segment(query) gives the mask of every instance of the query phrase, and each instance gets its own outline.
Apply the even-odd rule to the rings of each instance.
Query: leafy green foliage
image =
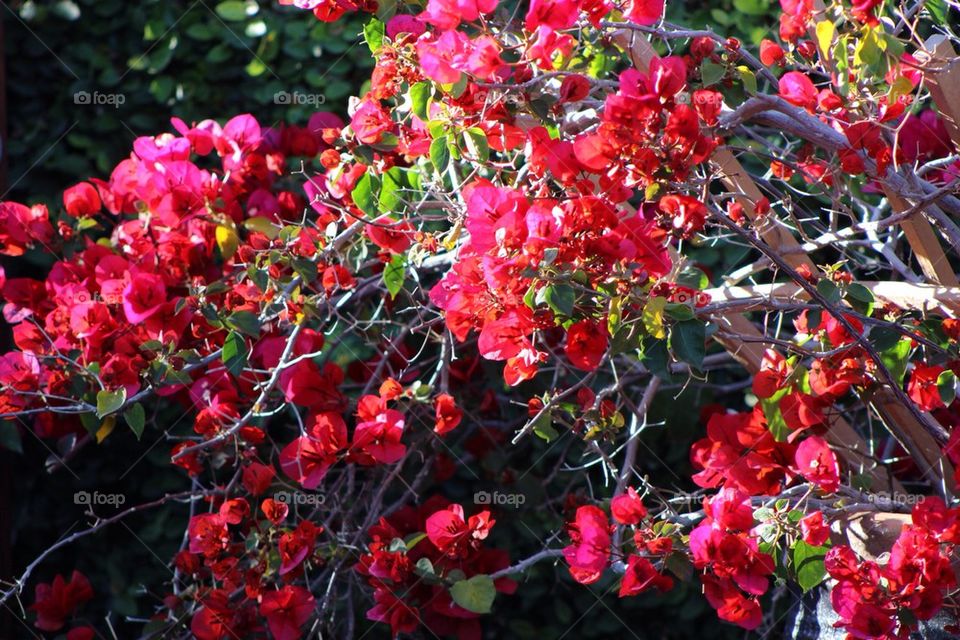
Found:
[[[211,118],[223,120],[247,111],[266,124],[282,122],[305,125],[311,113],[327,109],[344,115],[348,96],[358,92],[357,79],[366,76],[373,62],[363,42],[362,19],[356,16],[327,25],[308,14],[267,0],[227,0],[217,3],[105,0],[65,0],[58,2],[27,2],[10,5],[20,19],[6,15],[7,46],[17,63],[7,65],[10,184],[15,185],[8,199],[37,202],[88,176],[105,175],[128,153],[133,138],[171,130],[169,119],[174,115],[188,122]],[[117,104],[79,104],[74,96],[81,92],[103,96],[123,95]],[[284,91],[288,96],[297,93],[318,98],[312,104],[282,99]]]

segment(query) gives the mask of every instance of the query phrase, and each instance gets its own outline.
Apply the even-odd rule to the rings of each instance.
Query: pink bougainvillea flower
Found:
[[[167,301],[166,287],[161,276],[143,272],[131,272],[130,279],[123,291],[123,307],[127,321],[136,324],[144,321],[159,311]]]
[[[595,506],[587,505],[578,508],[573,522],[566,527],[573,543],[563,549],[564,556],[568,563],[570,572],[575,580],[583,584],[590,584],[598,580],[609,563],[611,538],[610,533],[610,524],[606,515],[602,510]]]
[[[420,14],[419,18],[443,31],[448,31],[456,28],[462,22],[472,22],[477,20],[481,14],[491,13],[496,8],[498,0],[429,0],[425,11]]]
[[[354,111],[351,121],[350,126],[358,141],[364,144],[374,144],[380,141],[382,135],[393,127],[393,123],[385,109],[376,101],[367,99],[361,102]]]
[[[812,112],[817,106],[818,91],[808,76],[801,72],[795,71],[790,71],[783,75],[779,81],[779,92],[782,98],[794,105],[802,107]]]
[[[797,449],[795,459],[796,465],[799,472],[804,478],[828,493],[836,491],[839,486],[839,468],[837,459],[826,440],[817,436],[812,436],[801,442]]]
[[[624,10],[624,14],[627,19],[637,24],[644,26],[649,26],[654,24],[660,20],[663,14],[665,4],[665,0],[627,0]]]

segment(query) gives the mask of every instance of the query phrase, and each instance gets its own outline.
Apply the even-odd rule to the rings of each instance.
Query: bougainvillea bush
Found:
[[[1,253],[12,258],[37,251],[56,258],[47,275],[4,279],[1,296],[16,348],[0,357],[3,443],[39,440],[50,450],[49,472],[77,467],[105,446],[130,467],[124,484],[74,493],[89,517],[21,565],[0,596],[36,636],[81,639],[112,636],[115,623],[144,638],[454,637],[685,637],[750,632],[778,637],[803,593],[825,593],[837,631],[851,638],[903,638],[933,617],[951,634],[958,590],[953,563],[960,532],[954,464],[960,463],[960,405],[956,401],[960,297],[957,281],[960,83],[949,2],[912,3],[781,1],[778,28],[754,51],[722,33],[665,22],[663,1],[542,0],[500,6],[495,0],[431,0],[421,4],[287,0],[324,21],[365,14],[364,37],[376,62],[367,93],[350,100],[348,120],[320,111],[304,126],[267,126],[248,115],[196,122],[173,119],[170,130],[138,139],[109,176],[90,177],[66,189],[58,208],[0,203]],[[170,572],[142,589],[152,598],[147,616],[93,616],[107,597],[64,549],[122,526]],[[179,473],[175,487],[159,487],[123,453],[144,439]],[[161,559],[125,522],[151,512],[180,546]],[[630,606],[629,601],[661,602],[700,622],[695,632]]]

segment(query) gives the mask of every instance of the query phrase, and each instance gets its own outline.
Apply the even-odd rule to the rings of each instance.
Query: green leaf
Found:
[[[231,328],[251,337],[255,338],[259,336],[260,330],[260,322],[258,317],[255,313],[248,311],[236,311],[227,318],[226,324]]]
[[[445,134],[435,138],[431,143],[429,150],[430,159],[437,172],[442,174],[446,169],[450,160],[450,154],[448,146],[449,139]]]
[[[701,269],[690,265],[685,265],[683,269],[678,274],[676,280],[677,284],[697,290],[707,289],[710,284],[708,277]]]
[[[145,412],[143,406],[138,403],[134,403],[124,411],[123,417],[139,441],[145,428]]]
[[[226,0],[217,5],[215,10],[218,15],[226,21],[237,22],[245,20],[247,16],[247,6],[242,0]]]
[[[377,207],[374,194],[378,192],[380,187],[379,180],[368,171],[357,182],[351,193],[351,196],[354,202],[363,212],[372,217],[377,213]]]
[[[911,350],[911,341],[906,338],[897,342],[895,346],[880,353],[881,359],[891,374],[897,384],[902,384],[905,376],[908,361],[908,357]]]
[[[385,24],[376,18],[372,18],[364,27],[363,31],[365,40],[372,54],[376,54],[382,46],[385,35]]]
[[[689,305],[676,303],[668,303],[665,309],[666,314],[674,320],[683,321],[691,320],[696,316],[693,310]]]
[[[818,281],[816,287],[818,293],[833,305],[841,301],[841,293],[834,282],[825,278]]]
[[[544,300],[551,310],[558,314],[568,317],[572,317],[576,299],[576,294],[573,288],[568,285],[560,284],[546,287],[543,291]]]
[[[423,121],[428,121],[428,113],[429,101],[433,92],[433,87],[431,83],[427,81],[420,81],[411,86],[410,91],[411,106],[414,114]]]
[[[859,283],[851,283],[845,287],[845,298],[858,312],[868,316],[872,313],[875,302],[875,297],[871,291]]]
[[[559,433],[552,425],[552,416],[550,411],[546,411],[535,421],[533,429],[534,434],[548,443],[559,437]]]
[[[126,389],[122,387],[114,391],[102,390],[97,393],[96,402],[97,410],[96,408],[97,417],[101,418],[115,412],[122,407],[126,399]]]
[[[723,78],[726,72],[726,67],[706,60],[701,66],[701,73],[702,83],[704,87],[708,87],[717,83]]]
[[[944,404],[949,406],[956,397],[957,376],[949,369],[942,372],[938,377],[937,384],[940,397]]]
[[[486,135],[479,127],[473,127],[463,131],[465,147],[472,158],[482,163],[486,162],[489,158],[489,146]]]
[[[247,363],[248,351],[246,342],[242,336],[236,331],[231,331],[225,340],[221,355],[221,359],[229,372],[236,377],[240,375]]]
[[[454,602],[463,608],[474,613],[483,614],[490,612],[496,593],[493,579],[487,575],[480,574],[454,584],[449,591]]]
[[[828,547],[810,545],[799,539],[795,544],[793,550],[793,565],[798,585],[806,592],[822,583],[826,576],[826,571],[824,565],[824,558],[828,550]]]
[[[928,0],[925,7],[930,13],[938,25],[945,25],[949,9],[945,0]]]
[[[390,262],[385,265],[383,272],[383,281],[393,300],[403,287],[406,273],[406,257],[402,254],[395,254],[392,258]]]
[[[739,12],[747,15],[760,16],[768,15],[770,9],[768,0],[734,0],[733,4],[735,9]]]
[[[781,410],[779,400],[774,398],[761,398],[760,403],[766,420],[768,428],[776,441],[781,442],[785,442],[791,431],[786,423]]]
[[[677,359],[687,363],[698,369],[702,367],[705,351],[706,328],[703,322],[696,320],[688,320],[675,324],[670,330],[670,347]]]

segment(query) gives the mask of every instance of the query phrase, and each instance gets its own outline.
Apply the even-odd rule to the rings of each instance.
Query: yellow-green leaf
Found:
[[[222,225],[218,225],[215,234],[217,244],[224,259],[231,259],[236,252],[239,246],[239,239],[235,230],[232,226]]]
[[[816,25],[816,35],[821,53],[824,58],[829,58],[831,47],[834,35],[836,30],[834,24],[828,20],[824,20]]]
[[[657,296],[649,300],[643,310],[642,319],[644,325],[649,335],[657,339],[662,339],[666,338],[666,332],[664,326],[664,313],[667,303],[666,297]]]

